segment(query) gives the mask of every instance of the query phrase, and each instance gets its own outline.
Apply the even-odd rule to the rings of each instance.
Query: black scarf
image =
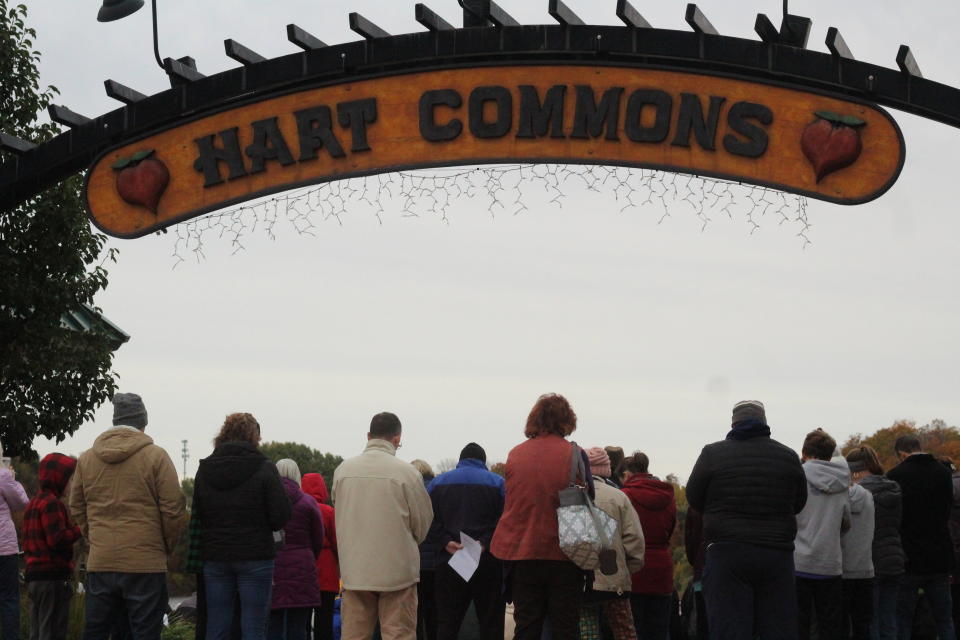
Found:
[[[732,428],[725,438],[729,440],[738,440],[742,441],[758,437],[769,437],[771,433],[769,426],[758,420],[753,419],[746,420],[733,424]]]

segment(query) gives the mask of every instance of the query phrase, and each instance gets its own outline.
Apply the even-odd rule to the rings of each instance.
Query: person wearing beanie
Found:
[[[147,424],[147,412],[141,397],[131,393],[116,393],[113,399],[114,409],[113,426],[98,437],[91,448],[80,455],[69,491],[70,511],[89,546],[85,591],[85,638],[107,637],[119,618],[128,618],[133,637],[159,638],[167,605],[166,596],[167,558],[172,552],[186,524],[185,500],[176,469],[168,454],[143,432]],[[136,608],[124,610],[123,601],[141,603]]]
[[[80,528],[72,523],[62,498],[67,484],[75,470],[76,460],[55,452],[42,458],[38,469],[39,491],[25,509],[23,525],[23,547],[26,565],[25,576],[27,587],[32,632],[31,637],[40,640],[65,640],[67,632],[70,604],[73,594],[73,588],[70,582],[73,571],[73,545],[81,536]]]
[[[616,521],[618,535],[613,541],[613,547],[616,554],[616,572],[611,575],[604,574],[599,568],[593,572],[592,585],[587,588],[581,604],[580,617],[581,640],[601,640],[600,613],[608,624],[615,640],[636,640],[637,634],[631,607],[632,574],[637,574],[643,569],[645,557],[645,541],[640,519],[628,496],[610,483],[610,460],[605,449],[595,447],[587,450],[591,473],[600,482],[595,482],[595,506],[606,513]]]
[[[796,535],[796,516],[807,502],[807,481],[797,453],[772,439],[764,404],[750,399],[734,406],[730,428],[725,439],[704,447],[690,475],[686,488],[687,502],[703,516],[703,541],[706,546],[703,591],[711,637],[719,640],[751,638],[796,638],[798,634],[797,598],[794,583],[794,539]]]
[[[480,445],[472,442],[463,447],[457,467],[436,477],[428,487],[435,517],[428,538],[440,548],[436,560],[435,581],[435,599],[438,640],[456,640],[470,602],[474,604],[479,623],[481,640],[503,640],[505,601],[502,595],[503,572],[501,562],[489,552],[491,539],[502,514],[505,496],[505,486],[503,477],[489,471],[486,466],[486,453]],[[452,555],[462,548],[460,541],[461,531],[477,541],[484,547],[479,566],[468,583],[447,564]]]
[[[619,488],[619,485],[612,480],[613,471],[610,457],[605,449],[598,447],[594,447],[586,450],[589,464],[594,477],[612,487]]]

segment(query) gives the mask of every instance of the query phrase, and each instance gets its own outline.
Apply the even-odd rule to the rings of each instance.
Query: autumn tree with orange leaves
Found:
[[[867,437],[857,434],[852,435],[842,446],[843,453],[858,445],[868,445],[876,450],[884,470],[888,471],[899,463],[894,450],[894,442],[901,436],[911,434],[918,436],[923,450],[938,457],[948,457],[956,463],[960,461],[960,428],[948,426],[944,420],[936,419],[925,425],[917,428],[915,421],[897,420],[892,426],[881,429]]]

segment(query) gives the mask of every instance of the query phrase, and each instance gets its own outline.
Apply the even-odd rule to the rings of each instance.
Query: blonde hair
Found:
[[[297,463],[293,460],[288,458],[278,461],[276,464],[277,469],[281,478],[287,478],[295,482],[300,486],[301,480],[301,473]]]
[[[422,476],[427,477],[433,477],[434,473],[431,466],[425,461],[421,459],[416,459],[409,463],[418,470]]]

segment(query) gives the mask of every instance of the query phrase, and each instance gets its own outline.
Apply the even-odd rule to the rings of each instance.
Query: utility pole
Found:
[[[182,448],[183,470],[183,479],[186,479],[187,475],[187,462],[189,458],[188,442],[185,438],[182,442]]]

